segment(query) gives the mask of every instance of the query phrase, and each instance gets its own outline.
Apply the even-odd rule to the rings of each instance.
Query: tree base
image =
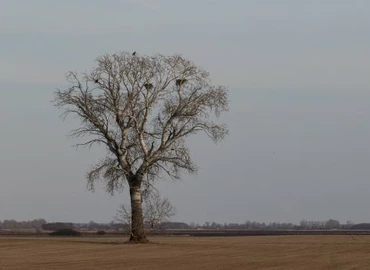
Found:
[[[147,244],[151,242],[145,237],[146,238],[139,238],[132,236],[131,236],[129,240],[124,243],[127,244]]]

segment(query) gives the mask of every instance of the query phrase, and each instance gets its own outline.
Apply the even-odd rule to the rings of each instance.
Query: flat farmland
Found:
[[[237,237],[156,237],[149,238],[155,243],[144,245],[131,245],[123,244],[125,238],[115,237],[79,237],[75,238],[33,237],[0,237],[0,270],[11,269],[285,269],[370,269],[370,236],[359,236],[341,235],[339,236],[259,236]]]

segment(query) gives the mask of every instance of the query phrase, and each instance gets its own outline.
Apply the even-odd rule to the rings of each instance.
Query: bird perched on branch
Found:
[[[136,50],[135,53],[134,51],[132,55],[135,56],[136,54]]]

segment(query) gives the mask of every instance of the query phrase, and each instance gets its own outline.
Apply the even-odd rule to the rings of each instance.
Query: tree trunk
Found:
[[[144,243],[148,242],[145,232],[144,227],[143,217],[142,202],[142,195],[140,182],[136,183],[130,184],[130,188],[131,208],[131,234],[129,242],[134,243]]]

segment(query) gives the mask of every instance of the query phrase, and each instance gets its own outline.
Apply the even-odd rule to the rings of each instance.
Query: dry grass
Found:
[[[215,238],[181,237],[155,237],[151,239],[159,244],[137,245],[126,245],[122,244],[125,239],[108,237],[73,238],[27,237],[0,237],[0,270],[11,269],[285,269],[370,269],[370,236],[271,236],[259,237],[219,237]]]

